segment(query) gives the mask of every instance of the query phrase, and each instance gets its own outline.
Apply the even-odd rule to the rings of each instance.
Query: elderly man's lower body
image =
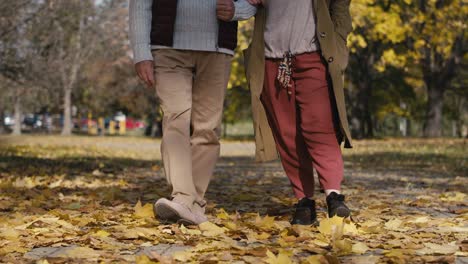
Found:
[[[156,92],[163,111],[163,135],[161,149],[165,173],[168,181],[172,188],[171,199],[162,198],[157,201],[154,207],[156,217],[163,222],[174,222],[189,225],[198,224],[207,221],[205,214],[206,202],[204,198],[218,158],[220,153],[220,145],[219,141],[224,99],[227,85],[229,79],[232,55],[215,52],[194,51],[170,49],[160,49],[153,52],[155,67]]]

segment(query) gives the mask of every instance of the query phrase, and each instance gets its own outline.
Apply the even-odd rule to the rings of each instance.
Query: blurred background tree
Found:
[[[57,116],[57,132],[67,135],[80,130],[82,120],[89,122],[100,117],[112,120],[118,111],[129,117],[144,120],[152,127],[159,127],[161,114],[153,91],[144,88],[135,77],[128,40],[128,0],[18,0],[0,2],[0,133],[21,133],[29,115],[48,114]],[[466,137],[468,108],[466,26],[468,7],[464,0],[353,0],[351,6],[354,30],[348,40],[351,55],[349,66],[345,74],[348,111],[354,137],[361,138],[392,136],[423,136],[430,137],[449,136]],[[225,103],[224,122],[224,136],[252,135],[250,96],[244,73],[242,50],[246,48],[251,38],[253,24],[251,20],[239,24],[239,48],[233,59],[233,66]]]

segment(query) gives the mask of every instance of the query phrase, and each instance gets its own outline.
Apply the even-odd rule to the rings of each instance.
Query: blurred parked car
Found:
[[[81,118],[83,119],[75,119],[73,120],[74,124],[74,128],[83,131],[87,131],[89,125],[96,126],[97,124],[96,120],[94,120],[86,118]]]
[[[35,114],[26,114],[23,119],[22,126],[27,129],[28,128],[33,129],[40,128],[42,125],[42,121],[40,116]]]
[[[6,115],[4,118],[4,125],[8,127],[10,127],[14,125],[15,123],[14,117],[9,115]]]
[[[127,118],[126,121],[126,128],[131,130],[132,129],[140,129],[145,127],[145,123],[143,121],[137,120],[131,118]]]
[[[114,117],[114,120],[118,122],[122,121],[126,121],[126,115],[122,112],[119,111],[119,113],[118,111]]]

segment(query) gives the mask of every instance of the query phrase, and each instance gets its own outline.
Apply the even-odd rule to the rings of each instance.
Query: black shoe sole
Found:
[[[197,225],[191,221],[188,220],[183,218],[179,215],[177,211],[176,211],[172,208],[171,207],[164,204],[158,204],[160,205],[156,205],[154,209],[156,217],[162,222],[165,223],[174,223],[186,225],[186,226],[191,225]]]
[[[310,223],[300,223],[302,222],[295,223],[292,221],[289,223],[292,225],[304,225],[317,226],[315,227],[319,226],[319,222],[320,221],[316,220]]]
[[[340,217],[341,217],[345,218],[350,216],[351,212],[348,208],[344,207],[340,207],[336,208],[336,209],[333,214],[329,214],[329,216],[330,218],[336,215]]]

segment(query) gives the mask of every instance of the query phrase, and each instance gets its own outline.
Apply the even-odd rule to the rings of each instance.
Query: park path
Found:
[[[190,259],[212,264],[221,259],[226,262],[255,263],[262,261],[277,263],[274,259],[286,258],[294,263],[324,255],[329,263],[442,263],[466,263],[468,243],[467,177],[463,151],[454,148],[458,141],[433,151],[441,142],[426,143],[428,150],[420,153],[421,141],[369,141],[357,143],[361,150],[345,152],[346,167],[344,189],[348,203],[353,211],[353,221],[344,225],[355,231],[342,235],[343,246],[332,245],[326,233],[314,227],[298,229],[287,224],[294,201],[291,189],[279,162],[256,163],[253,158],[255,147],[251,141],[223,141],[220,159],[207,195],[209,220],[217,227],[185,229],[174,225],[162,225],[152,218],[146,218],[145,212],[158,197],[168,196],[169,192],[159,158],[159,140],[118,138],[85,138],[26,137],[22,138],[0,138],[0,233],[0,259],[7,263],[33,262],[46,259],[51,263],[65,263],[72,260],[77,263],[96,262],[100,260],[124,263],[138,261],[146,264],[146,257],[168,263],[175,259],[181,262]],[[319,218],[326,224],[324,196],[317,191]],[[403,145],[412,146],[406,152],[399,149]],[[142,208],[134,205],[141,200]]]

